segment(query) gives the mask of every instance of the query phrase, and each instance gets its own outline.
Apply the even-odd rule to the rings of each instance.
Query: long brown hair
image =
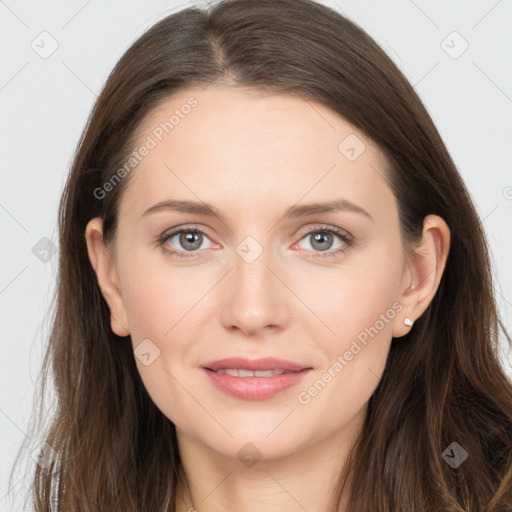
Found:
[[[40,394],[52,378],[58,399],[43,438],[54,450],[46,450],[47,464],[36,465],[31,488],[32,505],[37,512],[50,512],[52,491],[57,495],[59,511],[174,511],[175,492],[180,473],[180,458],[174,425],[152,402],[139,376],[131,344],[110,330],[110,311],[100,291],[88,257],[84,233],[89,219],[103,217],[106,240],[115,234],[119,200],[130,176],[126,176],[112,191],[100,198],[93,192],[110,180],[133,150],[138,128],[151,110],[170,95],[191,86],[225,83],[292,95],[324,104],[363,132],[380,147],[387,160],[386,176],[398,202],[403,242],[412,246],[421,239],[424,216],[431,214],[441,215],[451,230],[451,246],[446,267],[434,299],[406,337],[393,339],[385,372],[370,401],[363,431],[354,446],[333,497],[332,510],[337,510],[343,492],[350,492],[350,512],[512,511],[512,389],[498,358],[500,329],[511,342],[499,317],[495,300],[488,245],[472,200],[433,122],[411,85],[384,51],[360,27],[332,9],[310,0],[225,0],[205,10],[190,8],[168,16],[154,25],[127,50],[110,75],[94,107],[78,147],[59,207],[60,255],[52,329],[40,377]],[[443,452],[456,441],[469,455],[457,469],[444,462]]]

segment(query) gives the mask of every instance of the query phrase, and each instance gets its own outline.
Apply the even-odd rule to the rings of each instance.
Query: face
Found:
[[[267,95],[247,89],[213,86],[182,91],[157,107],[145,121],[137,148],[145,146],[120,201],[118,232],[113,242],[112,281],[116,285],[109,291],[113,330],[131,335],[139,373],[155,405],[176,425],[178,435],[231,458],[250,441],[267,458],[277,458],[323,442],[337,433],[349,433],[362,424],[368,401],[380,380],[393,336],[403,336],[405,311],[401,298],[411,279],[402,245],[396,200],[384,177],[384,157],[368,138],[325,106],[287,95]],[[241,358],[251,361],[272,357],[295,363],[300,371],[278,376],[242,377],[215,373],[203,367],[225,358]],[[339,209],[304,208],[316,204],[336,203]],[[282,370],[285,364],[274,362],[261,367]],[[170,201],[181,202],[179,210],[170,207]],[[243,366],[242,362],[231,362],[227,367]],[[214,208],[215,214],[207,213],[206,204]]]

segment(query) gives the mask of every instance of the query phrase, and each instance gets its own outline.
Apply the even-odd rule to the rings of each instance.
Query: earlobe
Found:
[[[88,254],[92,267],[96,275],[97,281],[102,294],[110,309],[111,321],[111,328],[114,333],[121,337],[128,336],[130,333],[124,300],[120,290],[118,277],[115,259],[109,250],[105,245],[103,238],[103,221],[99,216],[90,220],[87,225],[85,232]]]
[[[450,246],[450,231],[445,221],[437,215],[429,215],[424,218],[422,240],[408,255],[402,282],[403,291],[398,299],[403,307],[401,316],[396,318],[393,328],[393,337],[399,337],[408,333],[417,319],[422,315],[435,296],[445,268]]]

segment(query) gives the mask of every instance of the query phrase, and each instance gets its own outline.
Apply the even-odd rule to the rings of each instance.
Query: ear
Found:
[[[101,292],[109,307],[111,315],[111,328],[114,333],[122,337],[130,334],[128,321],[125,304],[123,297],[120,290],[119,281],[115,259],[109,248],[104,244],[103,235],[103,218],[97,217],[89,221],[86,227],[85,235],[88,253],[91,264],[96,275]]]
[[[429,215],[424,218],[422,240],[407,256],[401,286],[402,292],[398,299],[403,308],[401,314],[395,317],[393,328],[393,337],[399,337],[408,333],[411,327],[404,324],[404,318],[407,317],[413,321],[420,317],[434,298],[444,271],[450,247],[450,231],[445,221],[437,215]]]

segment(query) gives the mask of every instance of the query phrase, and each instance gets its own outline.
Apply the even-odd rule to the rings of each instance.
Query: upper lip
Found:
[[[262,371],[276,369],[288,371],[299,371],[312,368],[301,364],[286,360],[277,358],[269,357],[257,359],[250,359],[238,357],[231,357],[203,364],[202,367],[215,371],[221,369],[240,369],[256,371]]]

